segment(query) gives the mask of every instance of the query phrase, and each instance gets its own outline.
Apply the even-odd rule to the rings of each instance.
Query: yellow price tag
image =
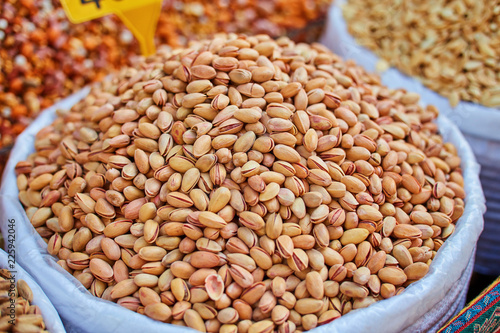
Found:
[[[154,36],[156,27],[160,13],[162,4],[162,0],[61,0],[64,9],[71,22],[76,23],[80,23],[102,17],[111,14],[116,14],[131,31],[140,43],[141,51],[143,55],[149,55],[155,52]]]

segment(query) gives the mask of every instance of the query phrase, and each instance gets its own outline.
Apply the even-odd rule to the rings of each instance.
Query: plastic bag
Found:
[[[56,310],[43,291],[28,273],[16,262],[15,268],[10,270],[16,272],[13,274],[16,281],[21,279],[27,282],[33,293],[33,304],[37,305],[41,310],[45,325],[47,330],[52,333],[62,333],[66,332],[59,316]],[[7,253],[0,249],[0,268],[9,268],[9,258]]]
[[[3,176],[3,182],[0,191],[0,219],[16,218],[18,240],[18,260],[35,278],[57,309],[61,317],[77,332],[127,332],[140,331],[155,332],[160,331],[193,332],[189,329],[158,322],[119,306],[114,303],[93,297],[77,280],[58,265],[55,258],[47,253],[45,243],[31,225],[18,198],[18,192],[14,168],[18,161],[26,159],[28,155],[34,151],[34,135],[42,128],[50,124],[57,108],[69,108],[87,92],[79,92],[44,112],[26,131],[19,136]],[[460,151],[467,195],[464,214],[458,222],[456,231],[442,247],[430,268],[429,274],[420,281],[413,284],[401,295],[376,303],[365,309],[355,310],[327,325],[319,327],[311,331],[319,333],[362,332],[400,332],[415,322],[446,296],[448,292],[462,276],[470,260],[475,244],[483,226],[484,199],[478,175],[479,167],[469,146],[456,126],[444,117],[439,117],[438,123],[446,140],[454,143]]]
[[[489,140],[500,141],[500,132],[497,127],[500,123],[500,107],[496,108],[489,108],[476,103],[466,102],[461,102],[454,108],[450,106],[447,98],[426,87],[416,79],[408,76],[404,74],[395,68],[391,68],[380,74],[383,84],[391,88],[403,88],[409,91],[418,93],[421,97],[421,101],[424,105],[433,104],[439,109],[440,113],[448,117],[465,133],[474,135]],[[338,0],[330,7],[328,24],[325,33],[321,39],[320,42],[341,56],[345,59],[352,59],[369,71],[376,72],[376,65],[380,58],[370,50],[357,44],[355,40],[348,32],[346,24],[342,14],[341,6],[345,3],[345,0]]]

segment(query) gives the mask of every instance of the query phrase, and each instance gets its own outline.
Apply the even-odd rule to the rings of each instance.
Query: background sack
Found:
[[[192,332],[190,329],[161,323],[150,319],[112,303],[92,296],[75,278],[60,267],[56,262],[56,258],[47,253],[45,243],[31,225],[19,200],[14,166],[34,151],[34,136],[39,130],[53,121],[55,110],[59,108],[70,108],[89,91],[80,91],[43,112],[39,117],[18,139],[4,173],[0,196],[0,220],[5,221],[9,218],[16,218],[18,260],[38,282],[57,309],[62,319],[72,332],[157,332],[161,331]],[[483,227],[484,199],[478,175],[479,167],[469,146],[458,129],[444,116],[437,120],[445,139],[454,143],[460,152],[467,196],[464,214],[459,221],[455,232],[441,248],[433,263],[427,276],[408,287],[402,295],[378,302],[365,309],[356,310],[327,325],[319,327],[311,331],[319,333],[362,332],[400,332],[411,325],[416,323],[439,302],[446,298],[450,291],[455,289],[471,259],[475,244]],[[6,226],[3,222],[1,226],[4,233]]]
[[[28,273],[16,262],[15,269],[14,267],[16,281],[21,279],[27,282],[33,293],[33,300],[32,304],[36,305],[40,308],[46,327],[46,329],[52,333],[64,333],[66,331],[56,310],[43,291]],[[7,253],[0,249],[0,268],[9,268],[9,258]],[[16,260],[17,258],[17,246],[16,248]]]
[[[447,98],[426,87],[416,79],[406,75],[392,67],[380,74],[384,85],[393,88],[402,88],[419,94],[423,105],[431,104],[436,106],[442,114],[446,116],[456,124],[464,134],[481,166],[481,179],[488,208],[484,218],[485,224],[484,231],[479,240],[476,256],[476,265],[475,270],[483,274],[500,275],[500,243],[497,238],[500,233],[500,176],[500,108],[490,108],[470,102],[461,102],[454,108],[450,106]],[[343,17],[341,7],[346,0],[340,0],[330,7],[328,24],[321,42],[345,59],[352,59],[369,71],[376,72],[376,65],[380,58],[370,50],[357,44],[354,38],[348,32],[346,23]]]

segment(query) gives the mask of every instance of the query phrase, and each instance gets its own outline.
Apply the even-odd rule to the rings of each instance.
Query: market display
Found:
[[[0,299],[0,310],[1,314],[0,323],[0,331],[5,332],[33,332],[46,333],[45,324],[40,310],[37,305],[30,304],[33,299],[33,294],[28,284],[23,280],[18,280],[13,286],[11,281],[12,277],[11,273],[6,269],[0,269],[0,292],[2,296]],[[15,324],[10,323],[12,320],[10,305],[15,304]],[[11,303],[10,299],[14,299],[14,303]]]
[[[19,197],[34,228],[48,244],[48,251],[93,294],[160,321],[210,332],[283,332],[304,331],[330,322],[351,311],[402,293],[408,285],[425,276],[436,253],[455,228],[455,223],[464,211],[464,185],[456,147],[443,141],[433,120],[439,115],[436,108],[419,106],[419,95],[401,90],[391,90],[381,85],[378,77],[349,62],[345,62],[319,44],[296,44],[284,36],[276,41],[264,35],[244,37],[232,34],[190,44],[189,49],[163,49],[137,66],[122,69],[119,74],[92,89],[91,94],[68,111],[61,110],[55,122],[38,133],[35,144],[36,152],[16,166]]]
[[[133,36],[116,17],[112,16],[76,25],[69,22],[59,0],[7,0],[0,2],[0,148],[12,146],[15,138],[41,110],[46,108],[62,97],[80,89],[89,82],[98,81],[112,71],[132,63],[131,59],[139,52],[139,47]],[[292,1],[276,0],[269,1],[165,1],[156,32],[157,44],[184,45],[188,39],[204,37],[220,32],[268,33],[274,36],[289,34],[297,40],[314,42],[322,31],[330,0],[296,0]],[[5,157],[7,150],[0,150],[0,159]]]
[[[469,101],[489,107],[500,107],[500,28],[500,0],[465,1],[461,0],[445,1],[408,1],[386,0],[382,1],[368,0],[348,0],[343,8],[344,16],[347,22],[349,31],[359,44],[372,50],[386,61],[381,62],[381,69],[391,65],[396,67],[404,73],[416,78],[429,88],[448,98],[452,106],[457,106],[460,101]]]

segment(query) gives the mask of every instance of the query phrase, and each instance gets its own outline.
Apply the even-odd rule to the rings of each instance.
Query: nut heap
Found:
[[[27,283],[21,279],[17,281],[17,287],[12,284],[13,279],[11,273],[6,269],[0,269],[0,310],[1,314],[0,323],[0,332],[27,332],[48,333],[45,329],[45,324],[40,310],[38,306],[30,304],[33,299],[33,295],[32,291]],[[15,324],[11,324],[14,320]],[[15,306],[12,308],[12,303]],[[14,299],[13,303],[10,301]]]
[[[384,59],[407,74],[418,78],[424,85],[449,98],[451,106],[456,106],[460,100],[471,101],[490,107],[500,107],[500,0],[413,0],[409,1],[389,0],[348,0],[344,12],[349,30],[360,44],[371,49]]]
[[[327,323],[348,312],[400,293],[411,283],[423,277],[441,244],[451,235],[464,209],[463,179],[455,146],[444,142],[432,120],[438,115],[435,108],[418,106],[419,95],[382,87],[378,78],[350,62],[345,62],[319,44],[296,44],[285,37],[275,41],[264,35],[250,37],[230,35],[191,44],[190,49],[161,50],[138,68],[126,68],[110,82],[104,82],[86,98],[36,135],[36,152],[17,165],[19,197],[34,228],[48,243],[48,251],[94,295],[111,301],[160,321],[188,326],[204,332],[288,332],[308,330]]]

